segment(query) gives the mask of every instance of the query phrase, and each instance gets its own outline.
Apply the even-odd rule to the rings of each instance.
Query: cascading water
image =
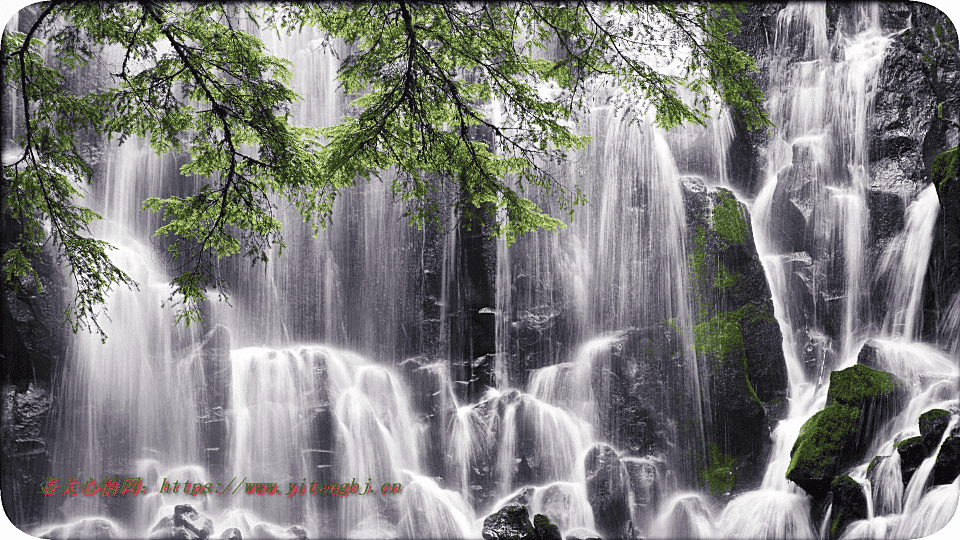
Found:
[[[725,460],[722,384],[704,350],[704,329],[722,323],[697,294],[702,236],[691,224],[691,197],[711,201],[696,218],[715,223],[730,210],[715,187],[730,186],[732,119],[724,114],[699,127],[666,134],[642,118],[631,124],[600,104],[582,118],[592,146],[558,175],[582,186],[591,205],[576,211],[568,230],[527,235],[512,246],[468,232],[453,211],[444,230],[406,228],[386,181],[361,185],[339,198],[331,225],[314,239],[290,208],[279,208],[288,249],[264,268],[222,263],[235,278],[231,306],[210,302],[206,335],[172,326],[170,310],[160,308],[170,277],[149,245],[158,218],[135,211],[142,199],[175,191],[176,163],[135,142],[105,149],[104,181],[91,205],[108,217],[116,261],[141,284],[141,291],[113,291],[105,345],[91,335],[77,335],[62,377],[60,431],[54,469],[99,481],[109,475],[142,478],[148,494],[115,502],[95,496],[49,502],[47,522],[34,533],[56,538],[92,536],[98,532],[141,537],[169,532],[177,505],[188,504],[212,521],[214,535],[235,527],[245,538],[326,537],[479,538],[484,518],[506,504],[520,503],[550,519],[563,534],[679,538],[815,538],[826,521],[813,523],[810,498],[784,475],[803,422],[826,405],[829,373],[852,364],[865,341],[874,349],[876,366],[901,378],[909,403],[870,441],[869,456],[884,456],[867,480],[866,463],[849,472],[870,496],[870,515],[848,527],[845,538],[928,533],[918,522],[944,519],[956,499],[960,480],[924,490],[934,463],[928,457],[905,488],[896,445],[915,432],[917,416],[936,407],[958,412],[956,344],[920,344],[920,297],[938,201],[930,187],[905,200],[905,228],[875,255],[868,244],[869,124],[878,73],[890,37],[881,33],[876,6],[859,6],[830,42],[824,4],[794,3],[781,10],[771,58],[768,110],[777,127],[765,150],[765,183],[751,206],[752,228],[782,339],[790,408],[773,431],[769,462],[758,489],[730,498],[725,482],[735,471]],[[335,87],[336,60],[319,36],[306,32],[268,44],[296,64],[294,86],[306,97],[291,113],[303,125],[331,126],[346,113],[346,99]],[[317,495],[311,486],[354,483],[378,495]],[[218,491],[193,495],[160,491],[162,483],[190,481]],[[279,495],[246,495],[246,482],[277,482]],[[739,374],[756,401],[762,382]],[[716,288],[738,279],[717,271]],[[868,292],[878,288],[882,314]]]

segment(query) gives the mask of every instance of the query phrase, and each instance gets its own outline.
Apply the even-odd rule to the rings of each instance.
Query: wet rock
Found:
[[[840,537],[847,526],[854,521],[867,519],[867,501],[861,485],[848,476],[842,475],[835,478],[831,484],[832,500],[832,508],[830,528],[830,538],[835,539]]]
[[[662,483],[663,474],[661,469],[663,465],[661,461],[651,458],[643,458],[641,459],[628,459],[624,460],[634,497],[631,515],[636,517],[639,522],[634,525],[641,530],[645,529],[656,516],[659,509],[664,487]]]
[[[240,530],[236,528],[228,528],[222,532],[218,537],[222,540],[243,540],[242,535]]]
[[[201,393],[203,400],[198,406],[200,414],[198,418],[205,464],[212,474],[216,476],[223,475],[226,457],[227,437],[227,429],[224,411],[230,409],[230,385],[232,364],[230,360],[231,336],[229,329],[219,323],[205,337],[200,348],[200,352],[206,386],[205,391]]]
[[[585,457],[585,469],[587,498],[591,506],[598,532],[605,538],[619,537],[626,523],[630,518],[628,502],[629,494],[629,477],[616,451],[608,445],[600,443],[590,448]]]
[[[937,456],[934,468],[932,474],[932,481],[933,485],[951,484],[960,474],[960,437],[952,436],[945,439]]]
[[[669,396],[682,390],[682,386],[669,386],[683,381],[683,374],[674,368],[675,363],[663,359],[680,359],[679,341],[668,325],[660,325],[643,330],[632,329],[623,332],[604,350],[598,351],[592,359],[590,383],[597,403],[600,436],[626,452],[636,456],[665,452],[678,442],[670,429],[670,417],[675,413]]]
[[[739,489],[758,482],[767,448],[770,442],[769,429],[773,422],[766,411],[781,411],[787,388],[786,366],[783,354],[780,327],[774,316],[771,292],[755,246],[750,216],[745,206],[737,201],[732,192],[721,188],[706,188],[694,180],[685,179],[682,183],[688,230],[687,246],[691,286],[694,292],[693,337],[701,368],[707,375],[710,395],[724,397],[711,402],[711,417],[703,420],[708,430],[707,441],[721,448],[736,461],[735,487]]]
[[[879,345],[872,339],[865,342],[858,354],[857,363],[873,369],[881,369],[879,351]]]
[[[910,480],[927,455],[925,446],[922,437],[918,436],[900,441],[897,445],[897,450],[900,456],[901,462],[901,470],[904,486],[908,485]]]
[[[300,540],[309,540],[306,530],[302,527],[298,526],[292,526],[286,530],[289,534],[291,539]]]
[[[444,450],[449,444],[449,426],[452,418],[456,415],[456,401],[447,377],[447,366],[443,363],[433,362],[422,356],[405,360],[400,366],[413,396],[412,404],[420,419],[429,429],[429,435],[426,439],[426,463],[430,466],[429,473],[435,476],[444,476]]]
[[[940,442],[945,432],[950,420],[950,413],[942,409],[932,409],[922,414],[919,418],[919,427],[925,451],[928,455],[936,449]]]
[[[534,518],[534,528],[538,540],[562,540],[562,537],[557,526],[558,525],[551,524],[548,518],[542,514],[537,514]]]
[[[713,520],[703,498],[697,495],[687,495],[674,501],[673,505],[658,520],[658,530],[664,538],[689,539],[699,539],[716,537],[712,526]]]
[[[506,506],[484,519],[483,528],[481,533],[483,540],[538,540],[534,526],[530,523],[528,510],[526,506]]]
[[[209,538],[213,531],[213,525],[210,519],[198,513],[191,505],[185,504],[175,506],[173,515],[164,517],[153,527],[149,536],[151,540],[184,539],[190,540],[194,539],[203,540]]]
[[[901,383],[891,374],[859,365],[831,373],[827,405],[805,423],[791,451],[791,461],[787,470],[787,477],[816,498],[823,498],[830,489],[831,483],[842,469],[858,461],[876,432],[886,421],[899,412],[903,392]]]
[[[52,464],[47,436],[53,404],[53,398],[46,383],[39,381],[19,389],[15,384],[5,384],[2,388],[2,415],[0,419],[0,430],[2,434],[3,478],[4,509],[14,524],[35,524],[40,520],[44,497],[37,487],[44,478],[50,477]]]

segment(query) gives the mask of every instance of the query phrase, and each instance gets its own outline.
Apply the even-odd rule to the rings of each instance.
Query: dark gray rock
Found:
[[[562,540],[562,538],[557,525],[552,524],[546,516],[542,514],[536,514],[534,518],[534,527],[538,540]]]
[[[950,413],[942,409],[932,409],[923,413],[919,418],[919,427],[925,450],[928,455],[935,450],[939,446],[950,420]]]
[[[589,450],[585,457],[585,476],[587,498],[591,506],[598,532],[605,538],[615,538],[619,537],[630,517],[628,501],[629,495],[629,477],[616,451],[606,444],[598,443]]]
[[[901,470],[904,486],[908,485],[910,480],[927,455],[925,446],[922,437],[918,436],[900,441],[897,445],[897,450],[900,455],[901,463]]]
[[[832,502],[831,520],[829,533],[831,539],[838,539],[850,523],[867,518],[867,501],[863,490],[859,483],[848,476],[842,475],[835,478],[831,484]]]
[[[53,404],[53,398],[45,382],[39,381],[19,389],[15,384],[5,384],[2,388],[2,414],[0,421],[3,461],[2,476],[3,506],[12,522],[21,526],[39,523],[44,497],[38,488],[43,479],[51,476],[52,462],[48,445],[50,420]]]
[[[529,513],[526,506],[506,506],[485,518],[481,535],[484,540],[538,540],[535,530],[529,519]]]
[[[932,475],[933,479],[932,481],[933,485],[938,485],[949,484],[960,475],[960,437],[952,436],[944,440],[938,453]]]
[[[782,411],[787,389],[786,365],[783,354],[780,327],[773,315],[772,295],[755,246],[750,216],[744,205],[738,202],[730,191],[721,188],[706,189],[694,182],[685,179],[683,192],[688,230],[687,246],[694,305],[693,337],[702,370],[707,371],[710,396],[724,396],[711,402],[711,417],[706,420],[708,442],[720,448],[736,462],[734,478],[735,490],[758,482],[766,450],[770,442],[769,431],[774,419],[768,418],[767,411]]]
[[[236,528],[228,528],[222,532],[218,537],[222,540],[243,540],[243,538],[240,530]]]

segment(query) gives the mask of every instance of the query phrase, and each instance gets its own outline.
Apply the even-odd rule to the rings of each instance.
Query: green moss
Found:
[[[740,323],[745,307],[737,310],[719,313],[708,321],[698,324],[694,328],[694,344],[699,354],[712,354],[718,362],[735,355],[742,355],[744,345]]]
[[[713,284],[716,289],[725,290],[735,285],[739,277],[738,275],[730,272],[721,264],[720,264]]]
[[[744,376],[748,390],[753,399],[762,405],[763,403],[758,396],[753,387],[749,378],[748,374],[748,366],[746,357],[744,354],[743,359],[743,364]]]
[[[896,447],[899,452],[903,448],[917,444],[922,444],[922,436],[916,436],[906,439],[899,442]]]
[[[807,477],[824,477],[829,476],[831,468],[836,465],[841,448],[855,437],[856,426],[861,411],[856,407],[835,402],[812,416],[803,426],[791,452],[791,461],[787,469],[787,477],[790,478],[795,471]]]
[[[921,425],[926,422],[930,422],[938,419],[943,418],[949,419],[950,415],[948,411],[941,409],[932,409],[920,415],[919,422]]]
[[[938,190],[944,190],[946,181],[952,178],[957,178],[960,173],[960,161],[958,161],[958,146],[940,154],[935,157],[932,165],[932,171],[933,181],[937,184]]]
[[[828,404],[835,400],[845,404],[858,405],[866,399],[892,393],[896,387],[896,380],[891,374],[858,364],[849,368],[831,373],[828,394]]]
[[[713,208],[712,227],[727,244],[742,244],[750,238],[750,234],[745,217],[737,200],[721,189],[719,193],[720,202]]]
[[[701,472],[701,479],[714,495],[719,497],[728,492],[732,489],[735,483],[735,458],[722,453],[718,448],[716,444],[712,443],[709,446],[710,460],[710,465]]]
[[[878,455],[873,458],[869,464],[866,473],[868,478],[877,465],[884,459],[889,456],[882,456]]]
[[[706,255],[706,230],[702,227],[697,227],[694,238],[694,251],[688,258],[691,271],[690,282],[694,300],[693,313],[695,321],[701,321],[705,319],[708,309],[708,305],[702,295],[706,292],[708,271],[707,270]]]

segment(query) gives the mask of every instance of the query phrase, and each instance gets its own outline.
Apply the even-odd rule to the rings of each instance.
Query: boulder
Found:
[[[538,540],[562,540],[562,537],[557,526],[558,525],[551,524],[548,518],[542,514],[537,514],[534,518],[534,528]]]
[[[236,528],[228,528],[222,532],[219,536],[219,540],[243,540],[243,538],[240,530]]]
[[[848,525],[854,521],[867,519],[867,502],[862,486],[857,482],[848,476],[842,475],[837,477],[831,482],[832,504],[830,527],[830,539],[836,539],[840,537]]]
[[[937,457],[932,474],[933,480],[933,485],[938,485],[949,484],[960,475],[960,437],[952,436],[944,440]]]
[[[629,500],[629,477],[616,451],[606,444],[599,443],[590,448],[585,457],[585,481],[588,500],[592,508],[597,531],[605,538],[615,538],[619,536],[630,519]]]
[[[897,452],[899,453],[901,461],[901,473],[904,486],[908,485],[910,480],[927,455],[926,449],[922,437],[916,436],[900,441],[897,445]]]
[[[787,478],[815,497],[824,497],[830,489],[831,483],[842,469],[857,462],[880,427],[897,413],[902,405],[903,393],[902,383],[892,374],[858,365],[831,373],[826,407],[805,422],[791,451],[791,461],[787,470]]]
[[[484,519],[481,535],[484,540],[538,540],[534,526],[530,523],[528,510],[526,506],[511,505],[502,508]]]
[[[836,403],[827,406],[822,410],[815,414],[802,426],[800,433],[791,450],[791,460],[786,473],[787,478],[815,497],[823,497],[828,493],[833,479],[845,464],[852,461],[848,449],[856,444],[856,427],[861,415],[860,409],[852,406]]]
[[[712,400],[709,418],[703,418],[707,429],[707,442],[720,448],[736,462],[733,488],[741,489],[758,482],[770,440],[769,431],[775,420],[767,412],[782,413],[787,387],[786,365],[783,354],[780,327],[773,315],[772,296],[754,241],[750,214],[730,191],[722,188],[707,188],[695,180],[683,178],[682,185],[688,230],[687,253],[690,269],[690,286],[693,292],[693,340],[711,395],[724,398]]]
[[[950,420],[950,413],[942,409],[932,409],[922,414],[919,418],[919,427],[925,451],[928,455],[934,451],[939,446]]]

